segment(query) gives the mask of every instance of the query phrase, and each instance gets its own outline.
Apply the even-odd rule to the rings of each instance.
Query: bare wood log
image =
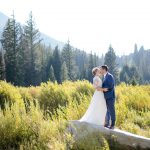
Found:
[[[108,129],[102,126],[92,124],[84,122],[76,121],[70,121],[69,131],[73,134],[75,138],[79,140],[86,136],[86,135],[91,134],[92,136],[92,133],[97,132],[103,135],[106,139],[111,140],[112,137],[115,137],[115,141],[121,145],[124,146],[128,146],[132,149],[143,149],[150,150],[150,138],[148,138],[134,134],[124,131],[117,129],[113,129],[115,130]]]

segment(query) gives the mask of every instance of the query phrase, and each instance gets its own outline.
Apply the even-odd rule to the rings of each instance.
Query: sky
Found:
[[[69,38],[71,45],[86,51],[90,52],[92,51],[101,54],[107,52],[110,43],[115,50],[117,55],[121,55],[128,54],[134,51],[134,46],[136,42],[139,49],[143,44],[145,49],[150,49],[150,0],[0,0],[0,11],[6,14],[6,15],[11,16],[13,10],[14,10],[17,21],[24,23],[27,21],[30,11],[32,11],[36,24],[40,31],[60,41],[67,42],[68,38]]]

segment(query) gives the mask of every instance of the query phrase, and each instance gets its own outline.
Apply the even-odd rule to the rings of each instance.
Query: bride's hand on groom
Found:
[[[103,88],[97,87],[98,92],[99,91],[106,92],[109,90],[107,88]]]
[[[106,92],[108,91],[108,88],[103,88],[103,91]]]

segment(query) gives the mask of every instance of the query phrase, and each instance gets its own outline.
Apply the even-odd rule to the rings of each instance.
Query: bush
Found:
[[[49,110],[47,111],[53,112],[60,106],[66,106],[66,103],[67,105],[69,99],[69,95],[67,89],[63,85],[59,85],[56,83],[46,82],[48,83],[45,83],[41,84],[41,93],[39,97],[39,100],[41,107],[44,107],[44,110]]]
[[[50,82],[44,83],[41,84],[41,93],[39,97],[39,100],[41,107],[44,107],[44,110],[49,110],[47,111],[53,112],[61,106],[66,107],[70,103],[68,102],[74,101],[75,103],[78,102],[78,103],[83,101],[82,100],[84,96],[89,97],[93,94],[93,88],[89,82],[87,81],[83,81],[71,82],[67,81],[60,85],[59,84]]]
[[[0,111],[0,149],[7,149],[5,150],[14,149],[22,149],[27,150],[25,149],[33,150],[42,149],[44,150],[49,149],[53,149],[57,150],[64,149],[69,145],[67,144],[71,145],[71,139],[72,141],[70,134],[64,132],[67,124],[62,120],[61,124],[60,122],[56,120],[52,122],[50,119],[44,119],[43,113],[40,109],[37,103],[35,107],[33,103],[31,103],[29,111],[27,112],[16,103],[17,104],[12,104],[11,109],[10,107],[6,107],[7,109],[3,111]]]
[[[77,81],[75,82],[67,81],[60,85],[56,83],[46,82],[48,83],[42,83],[41,86],[35,87],[16,87],[1,80],[0,85],[0,104],[3,109],[0,109],[0,149],[53,149],[58,150],[71,149],[76,146],[81,149],[94,146],[98,146],[99,149],[106,148],[107,142],[101,139],[102,143],[95,143],[91,139],[91,143],[86,141],[81,141],[78,143],[74,143],[71,135],[66,132],[66,120],[78,120],[83,116],[87,109],[90,103],[94,90],[91,84],[87,81]],[[138,86],[127,86],[126,84],[122,84],[116,87],[116,103],[117,125],[118,128],[134,133],[148,137],[150,137],[150,85]],[[44,112],[47,111],[51,114],[51,117]],[[96,135],[93,139],[97,139],[100,137]],[[100,144],[103,144],[102,148],[100,148]]]
[[[17,89],[17,88],[10,84],[4,81],[0,81],[0,106],[3,110],[5,107],[5,103],[7,103],[11,106],[14,102],[16,102],[21,105],[23,104],[23,100],[21,96],[21,95]]]
[[[117,97],[116,102],[117,122],[117,125],[120,129],[124,130],[137,134],[145,136],[150,137],[150,130],[149,126],[150,114],[150,86],[128,86],[124,84],[122,84],[118,86],[117,85],[116,92]]]

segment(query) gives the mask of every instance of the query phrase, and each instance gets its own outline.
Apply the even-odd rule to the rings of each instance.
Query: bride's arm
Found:
[[[104,88],[98,87],[97,88],[96,87],[97,91],[107,92],[108,90],[108,88]]]
[[[107,92],[109,90],[107,88],[103,88],[99,87],[100,83],[98,79],[96,78],[94,78],[93,81],[93,85],[96,91],[97,90],[98,91]]]
[[[95,90],[99,87],[100,83],[99,78],[98,77],[94,77],[93,80],[93,86],[95,89]]]
[[[99,85],[99,82],[96,80],[94,80],[93,83],[94,88],[97,89]]]

